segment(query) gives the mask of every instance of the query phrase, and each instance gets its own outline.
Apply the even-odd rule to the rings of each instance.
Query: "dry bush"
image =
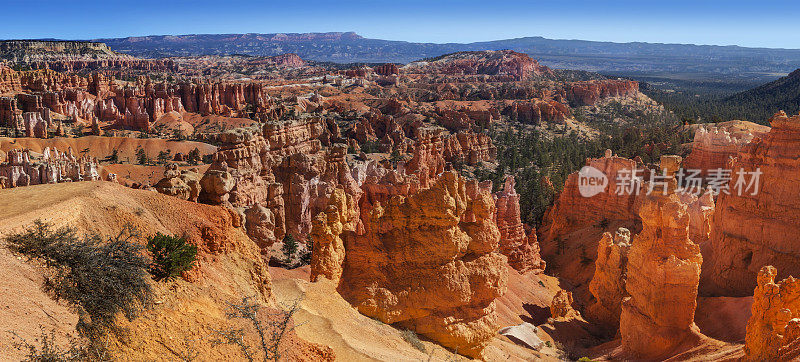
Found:
[[[129,320],[137,317],[142,308],[148,306],[152,296],[147,269],[150,264],[140,245],[135,242],[139,237],[133,228],[127,226],[115,236],[106,240],[95,234],[79,237],[73,227],[54,228],[49,224],[38,220],[23,232],[7,236],[5,240],[10,250],[43,263],[49,269],[43,287],[54,299],[66,301],[79,317],[77,328],[80,335],[88,339],[93,353],[101,355],[105,349],[103,343],[105,333],[112,332],[119,334],[124,331],[114,324],[119,313]]]
[[[13,347],[26,353],[25,358],[21,361],[30,362],[65,362],[91,360],[87,348],[76,339],[71,338],[67,347],[59,347],[56,342],[55,331],[54,329],[47,333],[40,325],[41,335],[34,340],[35,344],[30,342],[22,338],[13,331],[14,339],[12,342]]]
[[[405,329],[406,330],[401,330],[401,334],[404,340],[410,344],[416,349],[424,353],[427,353],[427,350],[422,342],[418,336],[415,332],[411,330]]]
[[[241,301],[229,304],[229,309],[226,315],[230,320],[244,320],[255,333],[259,339],[255,345],[247,341],[245,328],[237,328],[233,327],[222,330],[215,330],[218,338],[212,341],[215,345],[224,344],[237,346],[248,361],[255,361],[259,356],[263,357],[263,361],[280,361],[282,356],[282,343],[287,334],[297,326],[292,324],[292,317],[300,308],[301,297],[286,307],[286,310],[268,311],[255,301],[255,297],[243,297]]]

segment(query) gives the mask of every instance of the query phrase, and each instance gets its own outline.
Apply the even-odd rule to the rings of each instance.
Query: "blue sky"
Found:
[[[800,33],[796,25],[800,15],[800,1],[701,1],[667,0],[655,2],[645,0],[629,1],[576,0],[564,1],[437,0],[350,1],[251,1],[229,0],[168,1],[136,0],[74,1],[0,0],[0,39],[49,38],[82,39],[147,35],[202,33],[248,33],[354,31],[366,37],[423,42],[469,42],[533,36],[561,39],[578,39],[623,42],[635,41],[800,48]]]

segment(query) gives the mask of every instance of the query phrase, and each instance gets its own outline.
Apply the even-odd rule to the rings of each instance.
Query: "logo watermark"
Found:
[[[607,176],[599,169],[589,166],[583,166],[579,172],[578,183],[579,191],[582,196],[588,198],[604,192],[609,183]]]
[[[743,168],[736,170],[718,168],[707,170],[705,177],[701,176],[703,170],[697,169],[681,169],[671,176],[654,170],[642,169],[623,169],[618,171],[614,180],[614,193],[618,195],[639,195],[643,188],[647,195],[655,191],[665,193],[672,180],[677,184],[676,193],[688,193],[697,196],[709,189],[716,195],[722,193],[730,195],[734,193],[739,196],[748,195],[757,195],[760,189],[760,176],[764,173],[758,168],[753,171],[747,171]],[[585,166],[579,171],[578,186],[581,196],[589,198],[607,191],[610,182],[607,176],[599,169],[589,166]],[[647,187],[643,187],[645,183],[644,175],[649,175]]]

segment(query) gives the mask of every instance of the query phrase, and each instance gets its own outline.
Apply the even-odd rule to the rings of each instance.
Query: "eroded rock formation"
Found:
[[[788,355],[793,353],[792,345],[796,345],[800,334],[797,333],[800,326],[800,320],[796,319],[800,316],[800,280],[790,277],[776,283],[777,269],[771,266],[765,266],[759,271],[751,309],[752,313],[747,325],[747,331],[745,341],[745,360],[752,361],[779,360],[789,360]]]
[[[373,199],[369,207],[362,207],[363,232],[346,232],[343,238],[346,251],[338,291],[363,314],[413,330],[449,348],[458,348],[459,353],[477,357],[496,331],[495,299],[505,292],[507,275],[503,265],[506,261],[505,257],[493,251],[498,247],[500,235],[494,222],[494,201],[490,192],[492,185],[464,179],[453,172],[444,172],[427,188],[403,196],[397,193],[391,196],[379,197],[367,191],[364,197]],[[319,230],[326,232],[339,227],[335,221],[337,213],[331,209],[318,219]],[[319,268],[319,275],[325,275],[330,268]]]
[[[46,148],[40,158],[34,157],[28,149],[15,149],[8,151],[6,162],[0,164],[0,178],[3,178],[4,188],[52,183],[91,180],[99,180],[97,160],[88,156],[75,157],[70,149],[63,153],[55,149]]]
[[[496,210],[495,221],[500,232],[500,252],[507,256],[509,265],[521,273],[530,272],[542,272],[545,268],[546,264],[539,255],[539,246],[536,237],[535,230],[528,235],[520,217],[520,195],[516,193],[514,180],[513,176],[506,176],[503,190],[494,194]]]
[[[688,206],[674,193],[676,183],[673,177],[666,186],[657,185],[652,193],[641,197],[638,211],[644,227],[634,238],[628,254],[627,274],[625,289],[629,296],[623,300],[620,319],[620,334],[622,338],[622,347],[629,358],[659,358],[682,344],[695,341],[702,336],[694,323],[700,268],[703,260],[699,246],[689,239],[689,221]],[[670,175],[674,175],[680,165],[680,156],[661,156],[661,167]],[[662,193],[665,187],[667,195]]]
[[[800,213],[800,180],[794,175],[800,167],[800,116],[788,117],[781,111],[770,119],[772,130],[762,138],[756,138],[742,148],[730,165],[733,171],[728,187],[730,195],[724,192],[719,195],[713,220],[713,229],[703,270],[701,292],[706,295],[741,296],[750,295],[756,286],[756,275],[763,266],[772,265],[777,268],[779,278],[791,275],[800,275],[800,246],[795,241],[800,231],[800,223],[797,217]],[[744,171],[741,178],[737,174]]]
[[[725,129],[721,129],[717,127],[700,127],[695,132],[691,153],[687,157],[684,163],[685,169],[697,170],[701,170],[700,177],[704,177],[708,175],[708,170],[721,169],[726,169],[729,158],[735,157],[742,147],[753,139],[754,135],[749,132],[740,135],[734,134]]]
[[[329,199],[327,208],[315,217],[311,237],[314,242],[312,254],[310,281],[315,282],[322,276],[338,284],[342,274],[342,267],[345,257],[345,245],[341,237],[343,232],[364,232],[354,228],[361,225],[353,218],[358,217],[358,213],[350,209],[354,203],[351,195],[346,194],[343,189],[336,189]]]
[[[516,101],[504,109],[502,113],[515,120],[525,123],[537,125],[542,122],[563,124],[565,120],[571,116],[571,111],[567,106],[554,100],[546,100],[534,99],[532,100]]]
[[[154,187],[158,192],[190,201],[197,202],[200,192],[200,184],[201,176],[197,169],[180,171],[175,164],[169,164],[165,166],[164,178],[155,184]]]
[[[20,79],[19,74],[8,67],[0,64],[0,93],[5,93],[17,91],[21,91],[22,88]]]
[[[636,233],[639,218],[634,208],[637,197],[636,189],[641,187],[641,180],[634,179],[629,172],[641,167],[632,160],[613,156],[609,150],[605,158],[587,159],[586,165],[594,169],[607,179],[607,183],[602,192],[586,197],[582,195],[579,188],[580,176],[578,171],[568,176],[563,190],[544,217],[542,226],[539,230],[539,241],[543,258],[548,262],[549,267],[548,271],[573,282],[579,288],[587,293],[580,298],[588,298],[588,284],[594,273],[593,268],[597,243],[606,227],[625,227]]]
[[[573,307],[573,298],[572,293],[562,289],[560,289],[555,295],[552,300],[550,305],[550,309],[551,317],[557,319],[569,318],[577,314]]]
[[[581,106],[586,105],[594,105],[600,99],[612,97],[628,97],[638,93],[639,87],[638,82],[627,80],[620,80],[608,79],[606,80],[597,80],[573,82],[565,89],[566,97],[569,101]]]
[[[413,62],[403,68],[408,72],[419,73],[452,74],[462,74],[466,75],[481,74],[496,76],[504,76],[514,80],[523,80],[552,73],[552,71],[527,55],[509,50],[501,50],[499,51],[462,52],[446,55],[430,61]]]
[[[585,315],[588,319],[597,324],[607,331],[614,332],[619,328],[622,301],[627,295],[625,284],[627,272],[628,254],[631,246],[630,241],[630,231],[624,228],[619,228],[613,235],[609,232],[605,232],[598,244],[594,275],[589,286],[590,291],[594,299],[587,309]]]

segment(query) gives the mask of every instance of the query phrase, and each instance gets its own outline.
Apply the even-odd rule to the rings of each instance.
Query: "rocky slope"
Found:
[[[131,331],[125,341],[112,336],[108,339],[111,353],[141,360],[151,360],[173,355],[168,348],[178,352],[190,347],[210,358],[228,358],[239,355],[238,347],[214,345],[209,337],[230,323],[225,316],[226,305],[245,295],[254,296],[260,305],[269,308],[274,306],[270,277],[265,263],[259,256],[259,248],[236,226],[237,216],[222,208],[189,202],[143,190],[134,190],[111,182],[90,182],[66,183],[0,190],[0,218],[4,221],[0,227],[0,237],[28,226],[36,219],[46,220],[57,226],[74,226],[80,233],[95,232],[107,236],[117,233],[126,223],[135,226],[144,237],[159,232],[186,236],[191,243],[199,246],[197,267],[183,279],[167,285],[154,284],[157,299],[162,302],[130,322],[120,322]],[[54,307],[54,302],[36,284],[45,271],[14,256],[4,246],[0,251],[0,265],[6,275],[19,275],[0,282],[0,290],[25,290],[3,310],[0,353],[9,358],[21,357],[18,350],[11,348],[11,330],[30,341],[39,336],[39,326],[57,328],[58,343],[63,343],[74,328],[62,307]],[[291,358],[323,360],[333,357],[325,347],[308,344],[292,334],[287,337],[287,345],[294,345],[297,353]],[[46,315],[57,315],[55,320]]]

